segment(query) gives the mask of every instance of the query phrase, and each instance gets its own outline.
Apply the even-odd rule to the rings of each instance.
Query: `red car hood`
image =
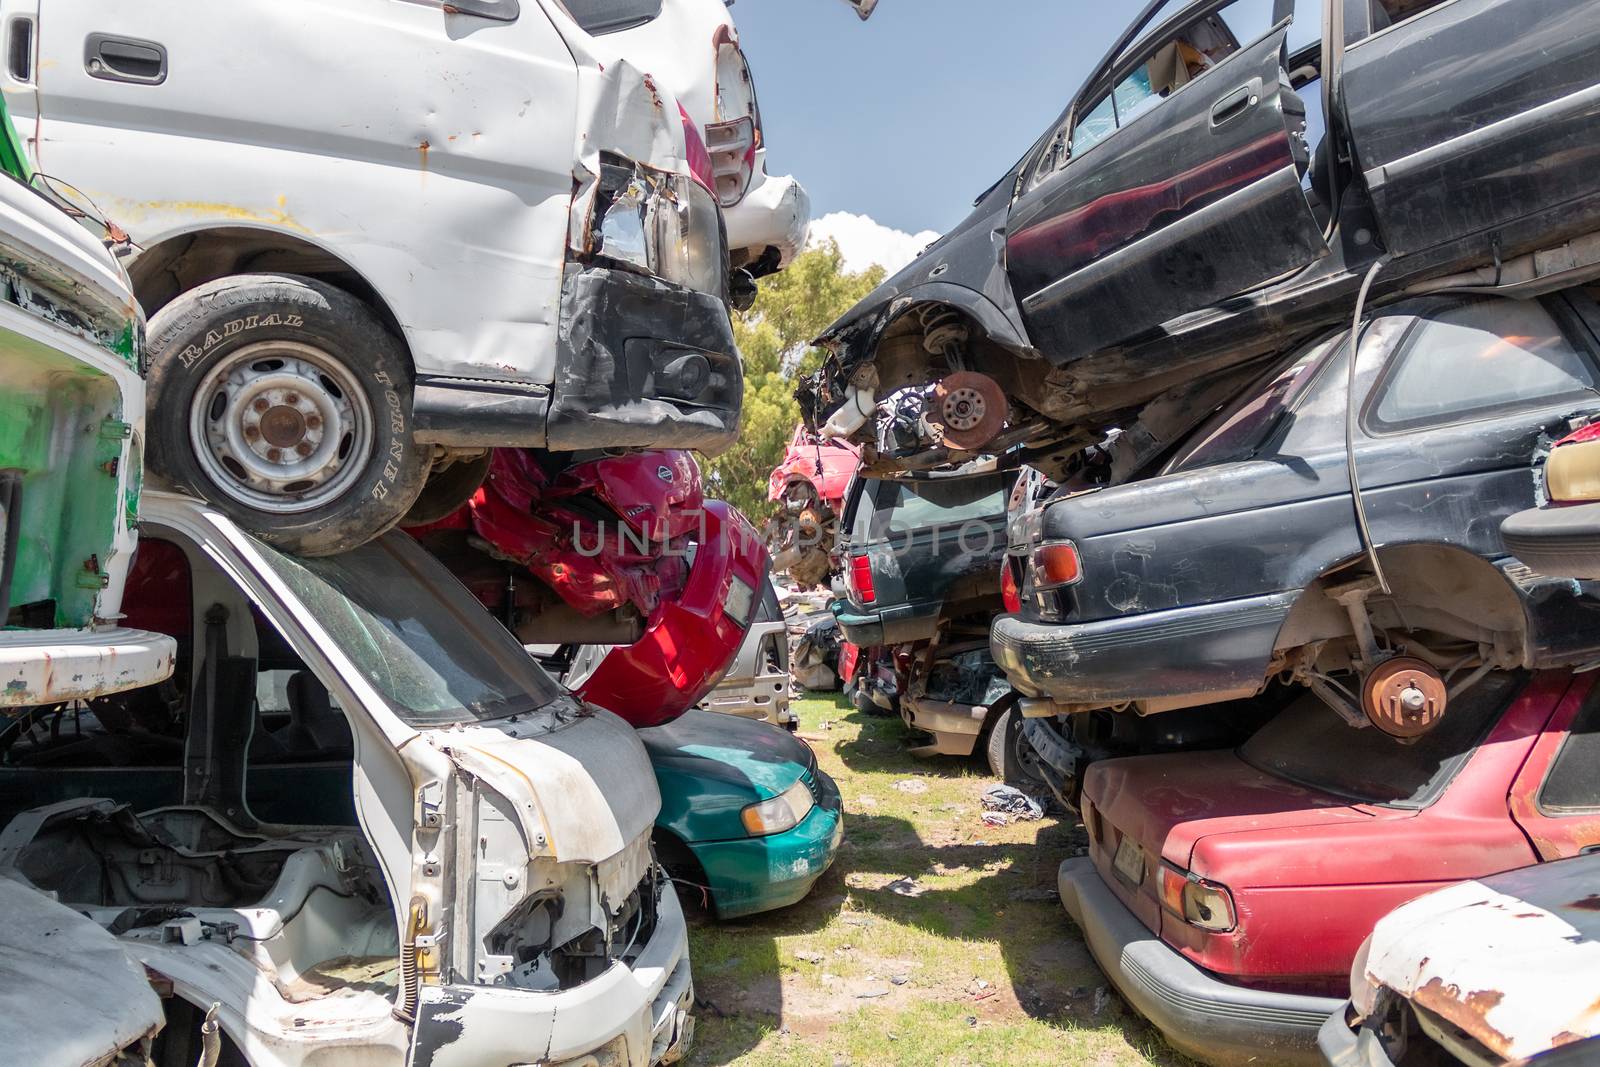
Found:
[[[1130,835],[1151,855],[1156,855],[1182,869],[1189,869],[1194,846],[1208,836],[1272,829],[1328,825],[1348,820],[1370,821],[1374,816],[1342,799],[1256,770],[1230,751],[1128,757],[1094,763],[1086,774],[1084,793],[1102,819],[1120,835]]]

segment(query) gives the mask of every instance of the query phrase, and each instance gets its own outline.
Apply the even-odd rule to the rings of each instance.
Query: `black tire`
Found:
[[[995,703],[999,711],[987,729],[984,750],[991,774],[1007,784],[1019,787],[1038,787],[1042,782],[1021,755],[1022,735],[1022,717],[1015,707],[1016,697],[1010,695]]]
[[[422,491],[402,520],[402,526],[419,526],[434,523],[450,515],[471,499],[486,479],[494,452],[490,449],[477,459],[453,462],[440,473],[430,474]]]
[[[292,275],[247,274],[208,282],[177,297],[150,320],[148,331],[147,428],[149,465],[178,489],[202,497],[268,543],[303,556],[326,555],[356,547],[396,525],[422,491],[432,451],[412,438],[412,371],[402,343],[356,297],[320,281]],[[304,478],[281,486],[251,481],[251,472],[286,470],[274,465],[293,451],[321,465]],[[308,387],[278,386],[274,394],[264,383],[280,379]],[[217,378],[226,372],[251,383],[234,389],[235,378]]]

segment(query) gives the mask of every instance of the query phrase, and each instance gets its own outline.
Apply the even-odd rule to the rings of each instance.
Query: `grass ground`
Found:
[[[1055,895],[1055,870],[1063,858],[1081,851],[1085,838],[1076,820],[1051,818],[996,827],[982,822],[981,792],[991,782],[975,762],[915,759],[905,754],[905,729],[897,719],[862,715],[837,698],[798,701],[802,731],[843,793],[847,834],[836,863],[804,902],[788,909],[727,924],[698,920],[691,931],[691,949],[700,1008],[691,1064],[766,1067],[785,1065],[1085,1064],[1184,1067],[1189,1064],[1111,993]]]

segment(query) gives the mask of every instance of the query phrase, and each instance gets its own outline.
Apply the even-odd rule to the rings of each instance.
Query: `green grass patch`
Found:
[[[837,862],[804,902],[787,909],[726,924],[697,920],[689,934],[700,1009],[691,1065],[788,1065],[1077,1064],[1186,1066],[1190,1064],[1112,994],[1055,895],[1055,872],[1063,858],[1082,852],[1084,835],[1075,820],[1051,818],[996,827],[981,822],[981,792],[991,781],[977,760],[915,759],[906,754],[906,729],[897,719],[863,715],[838,698],[797,701],[803,734],[845,797],[846,838]]]

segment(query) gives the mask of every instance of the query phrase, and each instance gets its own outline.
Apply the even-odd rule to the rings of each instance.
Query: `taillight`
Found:
[[[1545,466],[1545,480],[1546,492],[1551,501],[1557,503],[1573,503],[1600,500],[1600,422],[1596,422],[1572,432],[1555,443]]]
[[[706,128],[706,143],[711,160],[716,192],[723,207],[733,207],[741,201],[749,187],[754,171],[759,136],[753,118],[746,116],[732,121],[709,124]]]
[[[1022,608],[1020,592],[1011,561],[1007,558],[1002,567],[1000,586],[1003,604],[1005,611],[1014,614],[1019,613]]]
[[[1159,866],[1160,895],[1163,905],[1167,910],[1187,923],[1214,932],[1228,932],[1234,929],[1237,920],[1230,890],[1226,886],[1200,878],[1164,863]]]
[[[680,103],[678,107],[684,130],[686,160],[691,174],[699,184],[716,197],[715,175],[710,154],[698,129]]]
[[[1081,563],[1077,548],[1071,541],[1054,541],[1042,545],[1034,552],[1034,583],[1036,588],[1048,589],[1075,584],[1082,578]]]
[[[860,602],[867,605],[875,601],[875,593],[869,557],[865,555],[851,557],[850,565],[851,584]]]

